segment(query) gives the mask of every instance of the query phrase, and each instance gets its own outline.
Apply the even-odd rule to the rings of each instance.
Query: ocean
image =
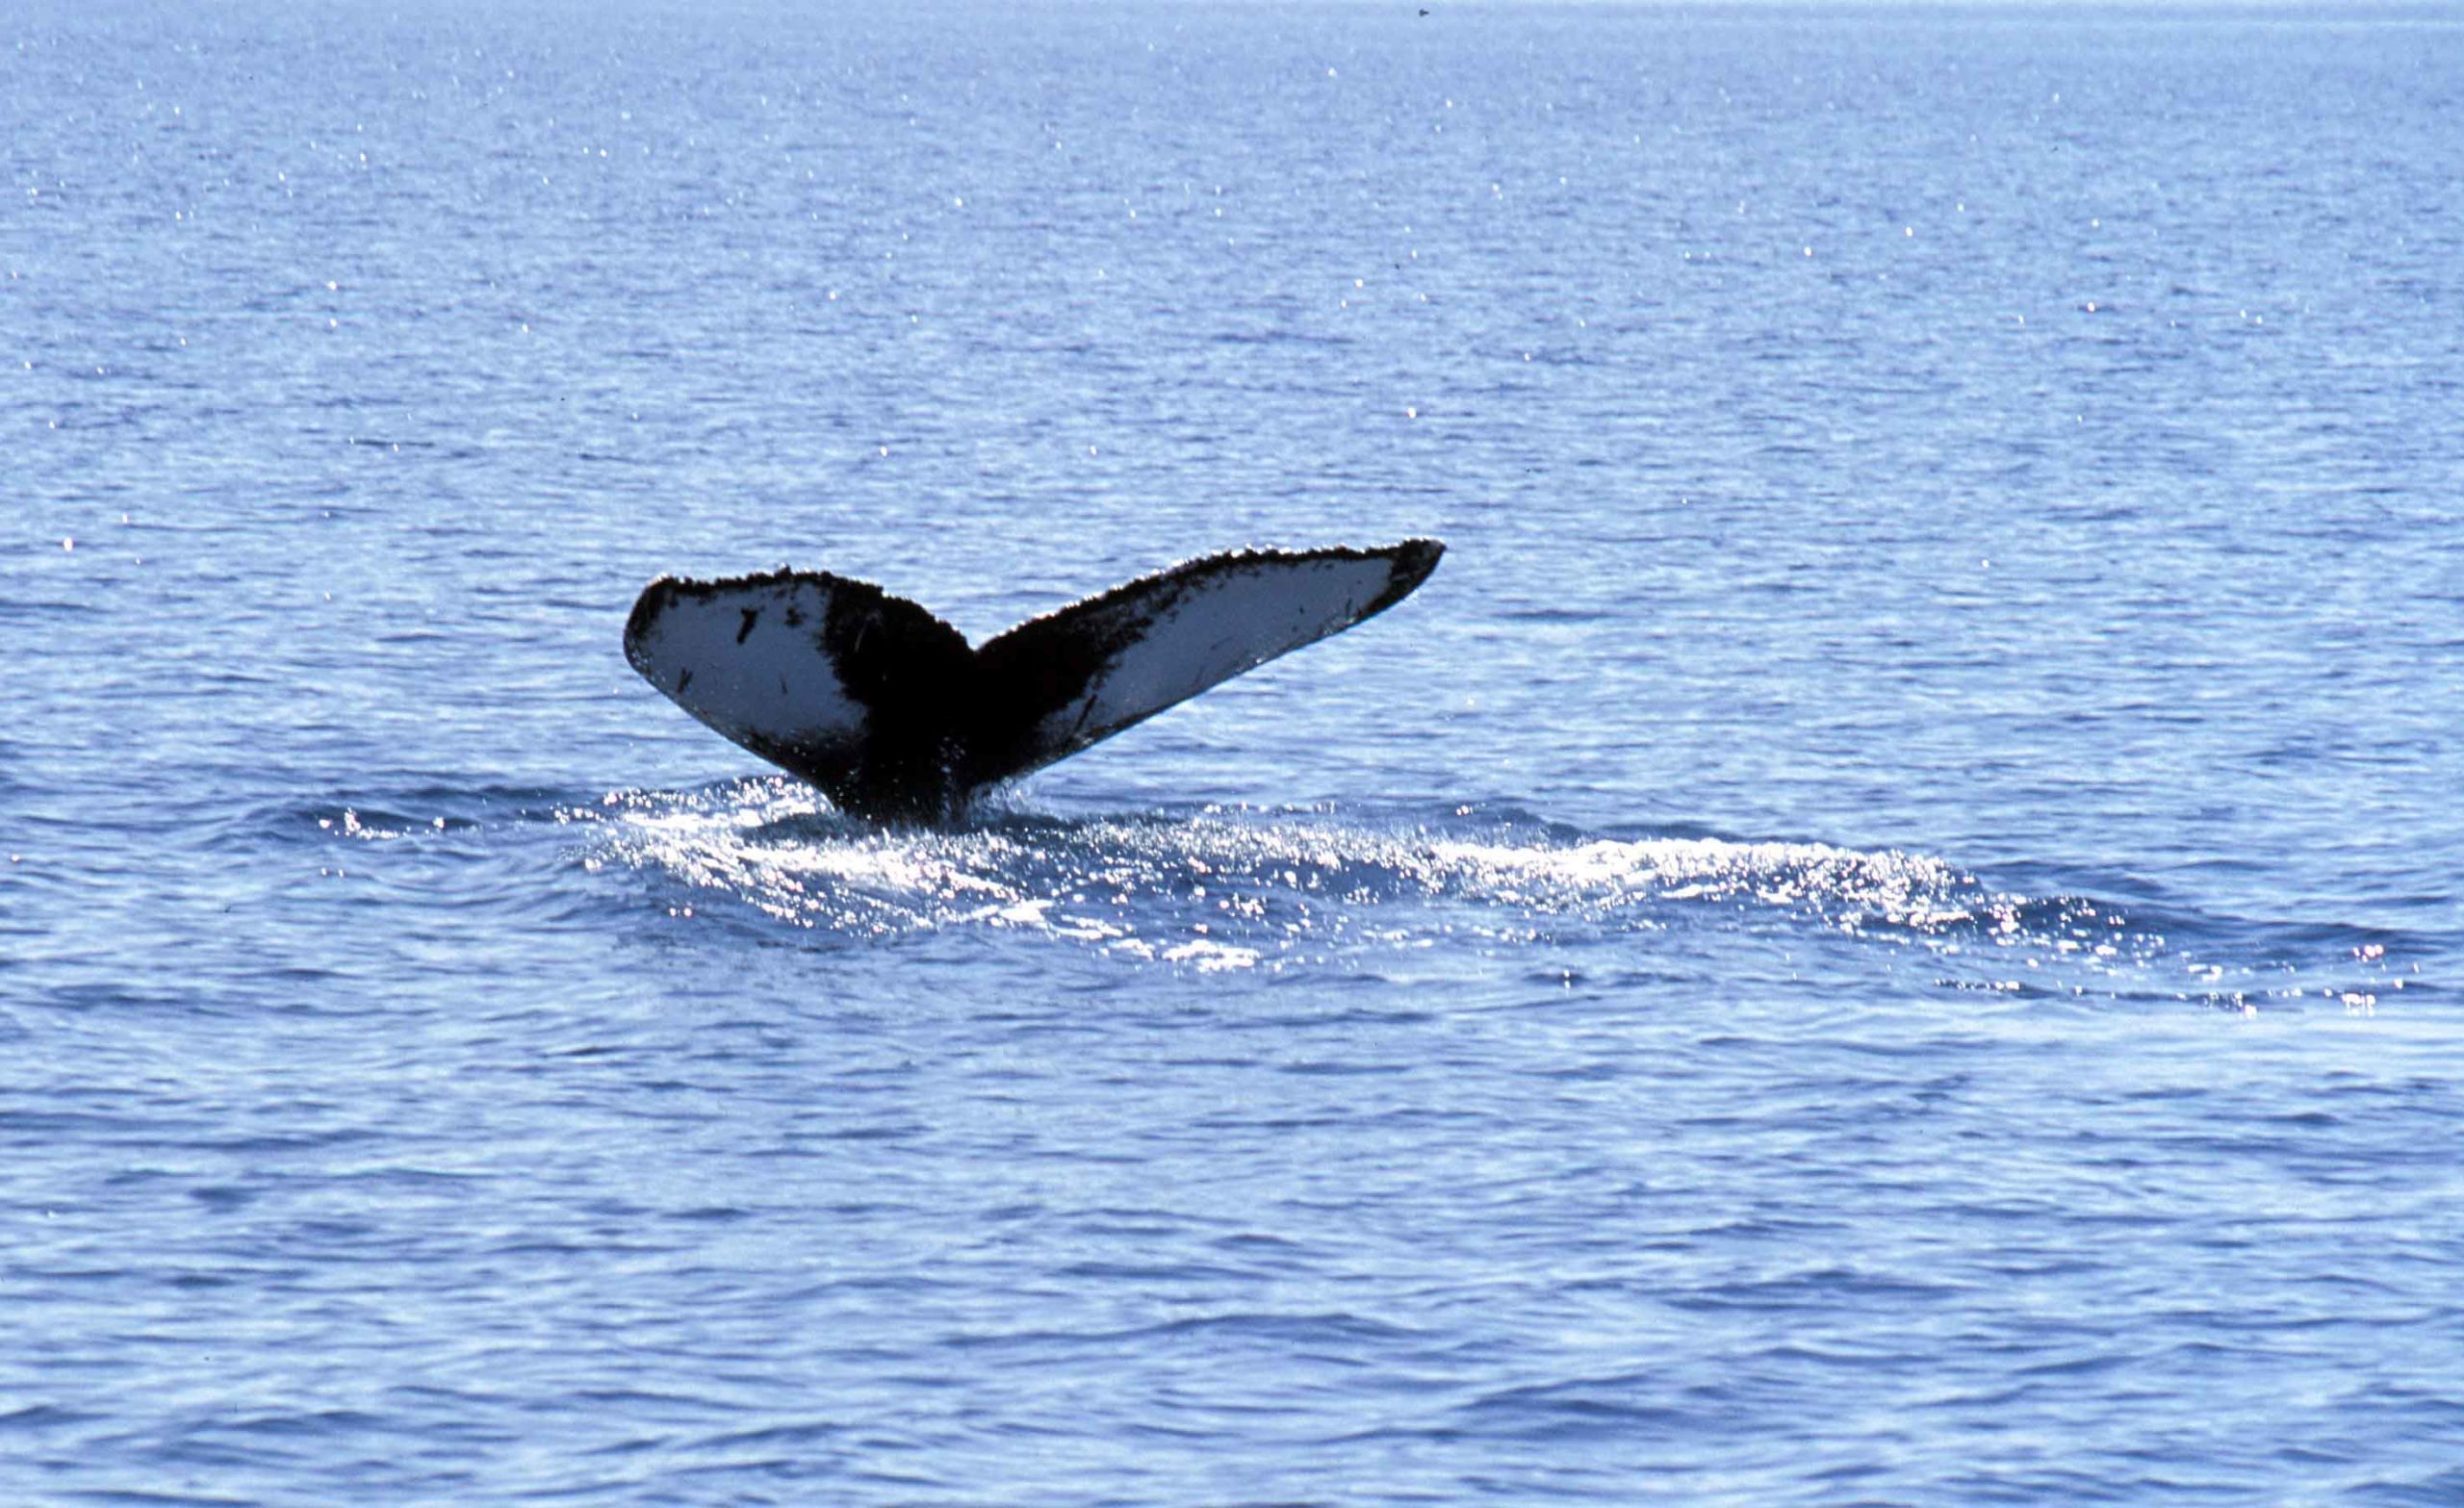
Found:
[[[0,1499],[13,1504],[2464,1503],[2464,738],[2463,15],[2445,6],[1274,3],[381,5],[33,0],[0,14]],[[795,566],[880,582],[974,638],[1195,554],[1442,538],[1437,575],[1394,609],[995,794],[954,831],[876,831],[691,721],[626,666],[622,626],[645,582]]]

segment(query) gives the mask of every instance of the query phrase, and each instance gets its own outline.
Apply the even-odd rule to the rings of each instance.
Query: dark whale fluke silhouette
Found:
[[[1417,538],[1386,548],[1236,551],[1189,561],[1019,625],[978,647],[922,607],[871,584],[824,573],[785,571],[710,581],[659,577],[640,594],[624,631],[628,662],[688,713],[743,747],[817,786],[840,808],[874,822],[955,822],[981,789],[1059,760],[1263,663],[1355,625],[1402,600],[1436,568],[1444,546]]]

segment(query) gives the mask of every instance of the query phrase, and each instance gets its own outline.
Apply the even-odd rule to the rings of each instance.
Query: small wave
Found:
[[[1221,958],[1239,941],[1339,927],[1398,904],[1455,901],[1486,911],[1502,935],[1524,936],[1535,921],[1577,922],[1616,931],[1666,922],[1669,905],[1738,903],[1815,917],[1844,932],[1989,924],[2011,931],[2033,904],[1988,895],[1974,879],[1938,860],[1898,852],[1865,853],[1817,844],[1678,837],[1570,840],[1525,818],[1475,834],[1422,824],[1361,827],[1319,814],[1207,808],[1196,813],[1066,821],[1012,814],[954,832],[877,831],[844,821],[794,782],[761,780],[689,794],[616,792],[596,808],[567,809],[558,818],[607,824],[606,857],[733,897],[764,914],[802,926],[907,931],[961,924],[1031,927],[1122,945],[1131,953]],[[1168,949],[1140,925],[1163,915],[1185,924]]]
[[[1940,988],[2026,997],[2113,996],[2194,1001],[2235,1010],[2320,988],[2286,978],[2275,960],[2184,944],[2219,942],[2224,930],[2147,903],[2011,893],[1938,856],[1806,842],[1689,835],[1595,836],[1511,813],[1450,808],[1437,818],[1365,821],[1326,812],[1221,808],[1073,820],[1010,812],[955,831],[883,831],[846,821],[798,781],[753,778],[688,792],[624,791],[554,813],[557,822],[590,828],[583,863],[652,877],[671,915],[738,926],[796,928],[836,941],[938,933],[1035,935],[1127,958],[1204,972],[1263,969],[1467,946],[1492,956],[1542,947],[1583,948],[1649,933],[1826,939],[1922,951]],[[2325,988],[2324,998],[2375,1007],[2375,976]],[[2376,968],[2385,951],[2353,948],[2349,958]]]
[[[1838,961],[1862,954],[1943,991],[2028,1003],[2085,998],[2196,1003],[2246,1014],[2283,1002],[2368,1014],[2397,998],[2427,1003],[2438,987],[2419,977],[2422,941],[2361,928],[2271,926],[2180,908],[2132,876],[2070,889],[2080,877],[2030,870],[1995,882],[1927,854],[1687,831],[1588,832],[1516,810],[1464,806],[1380,811],[1202,807],[1076,819],[1008,809],[956,831],[885,831],[846,819],[801,781],[767,776],[682,791],[624,790],[578,803],[573,792],[409,784],[235,818],[232,852],[300,841],[337,852],[335,872],[426,894],[449,869],[484,866],[492,903],[575,920],[604,913],[610,897],[537,884],[541,861],[612,876],[691,928],[828,948],[938,935],[998,947],[1040,944],[1191,973],[1262,972],[1329,964],[1389,977],[1546,978],[1572,986],[1631,967],[1637,936],[1654,935],[1653,955],[1735,974],[1793,979],[1815,947]]]
[[[369,843],[387,843],[449,833],[471,833],[510,819],[518,822],[554,814],[570,802],[570,793],[528,787],[465,787],[427,785],[363,797],[342,797],[301,805],[282,805],[252,808],[234,817],[229,833],[234,840],[255,840],[306,833],[321,838]]]

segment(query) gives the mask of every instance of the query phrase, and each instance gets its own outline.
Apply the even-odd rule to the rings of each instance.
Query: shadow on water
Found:
[[[959,937],[1000,948],[1059,946],[1129,964],[1202,972],[1384,965],[1444,956],[1579,970],[1632,962],[1638,951],[1798,958],[1807,969],[1869,973],[1878,956],[1942,989],[2012,996],[2195,1004],[2238,1011],[2295,1002],[2374,1010],[2383,992],[2436,993],[2416,972],[2427,943],[2359,928],[2273,926],[2201,913],[2132,876],[2072,877],[2033,869],[1989,879],[1931,856],[1675,830],[1591,833],[1508,807],[1424,805],[1367,810],[1195,807],[1079,818],[996,805],[957,831],[881,831],[843,817],[799,781],[749,777],[684,791],[620,790],[582,804],[555,791],[426,789],[284,813],[285,838],[360,846],[359,868],[413,870],[449,906],[452,867],[476,864],[500,899],[586,919],[595,908],[652,907],[707,946],[865,947],[888,938]],[[576,868],[613,882],[518,901],[505,890],[540,887],[540,870]]]

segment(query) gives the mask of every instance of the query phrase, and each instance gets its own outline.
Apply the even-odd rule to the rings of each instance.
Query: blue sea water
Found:
[[[2463,19],[2448,9],[1142,4],[866,10],[733,0],[503,8],[34,3],[0,13],[0,1499],[12,1503],[2464,1502],[2464,754]],[[683,717],[625,667],[618,635],[645,580],[799,564],[882,581],[977,636],[1194,552],[1422,534],[1450,543],[1437,576],[1393,612],[1040,775],[953,833],[869,832]]]

